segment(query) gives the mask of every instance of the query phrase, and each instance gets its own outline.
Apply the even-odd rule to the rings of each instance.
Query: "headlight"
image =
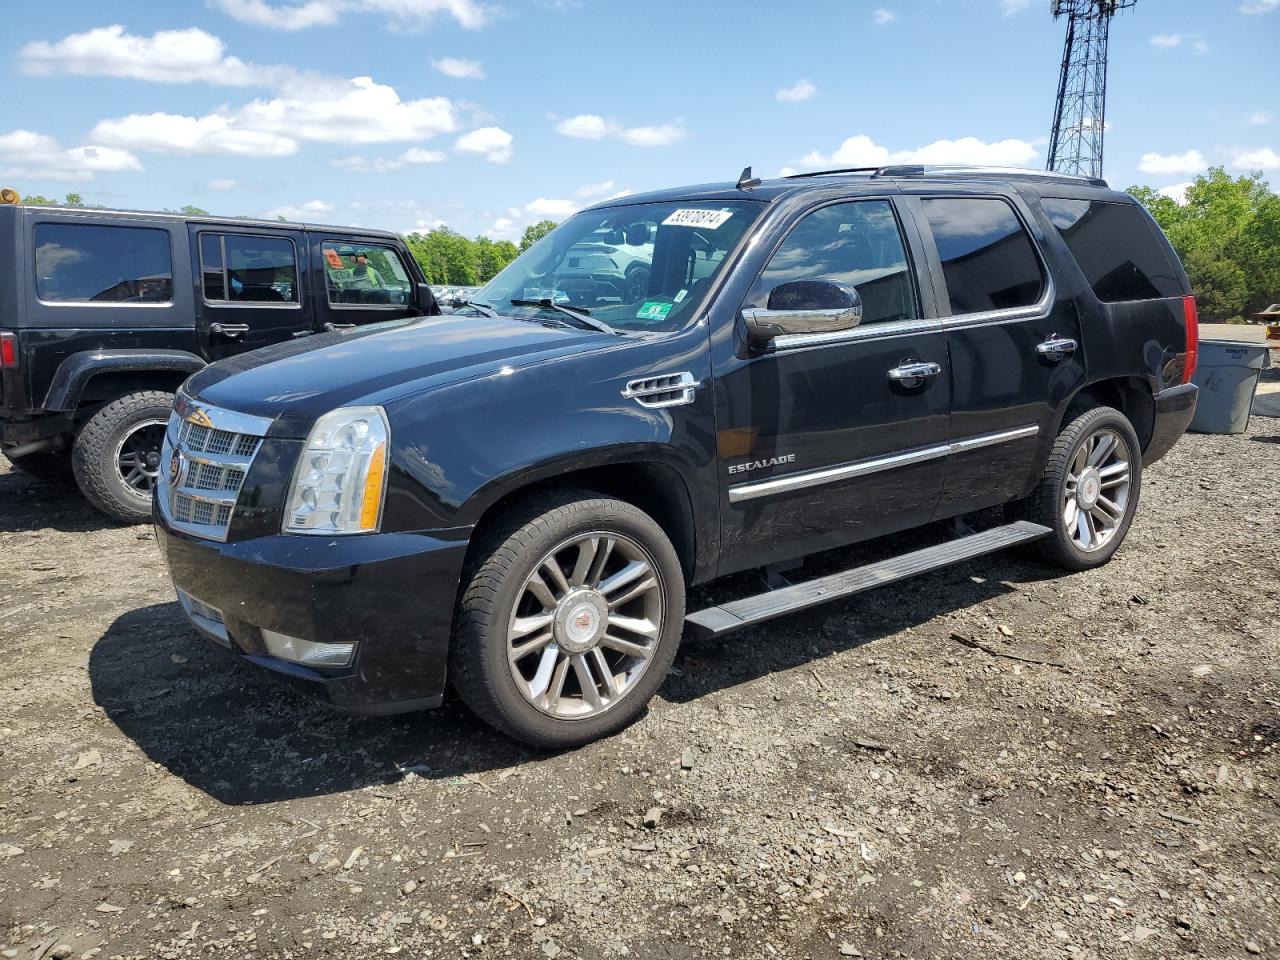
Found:
[[[294,474],[283,530],[288,533],[323,535],[376,532],[380,522],[386,482],[389,430],[384,411],[380,406],[339,408],[322,416],[310,432]]]

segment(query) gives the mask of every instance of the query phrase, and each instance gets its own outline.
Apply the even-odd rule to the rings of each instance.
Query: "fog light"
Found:
[[[261,632],[268,653],[277,658],[309,666],[333,668],[349,666],[353,659],[356,643],[320,643],[306,640],[263,628]]]

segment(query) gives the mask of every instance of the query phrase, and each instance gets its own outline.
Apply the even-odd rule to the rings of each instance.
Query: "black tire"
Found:
[[[479,544],[473,569],[460,601],[450,656],[452,682],[466,704],[484,721],[513,738],[539,748],[561,749],[579,746],[617,732],[638,718],[667,675],[679,644],[683,623],[685,591],[681,564],[667,536],[652,518],[630,504],[587,491],[565,491],[531,500],[497,522]],[[541,711],[518,690],[508,658],[508,626],[531,577],[551,551],[579,536],[598,533],[617,536],[639,545],[657,577],[664,614],[648,663],[631,686],[601,713],[578,719],[562,719]]]
[[[160,441],[174,401],[173,394],[161,391],[144,391],[127,395],[105,406],[88,420],[75,441],[72,460],[75,479],[83,495],[100,511],[116,519],[133,524],[147,522],[151,519],[152,495],[148,485],[134,486],[127,482],[119,466],[122,443],[143,438],[148,455],[154,452],[154,468],[159,468],[159,440],[151,443],[158,422]]]
[[[1138,507],[1142,475],[1141,446],[1132,424],[1119,410],[1103,406],[1080,412],[1061,430],[1050,451],[1042,480],[1030,496],[1014,505],[1014,515],[1051,528],[1052,533],[1033,544],[1036,550],[1046,561],[1073,571],[1093,569],[1108,562],[1124,540]],[[1128,487],[1120,517],[1104,542],[1092,549],[1082,548],[1067,521],[1069,480],[1073,464],[1086,444],[1107,434],[1117,437],[1126,448],[1123,459],[1128,463]],[[1081,511],[1078,505],[1073,515],[1078,516]]]
[[[34,478],[48,483],[64,485],[69,484],[73,478],[70,450],[50,451],[46,450],[17,457],[6,456],[10,464],[16,469]]]

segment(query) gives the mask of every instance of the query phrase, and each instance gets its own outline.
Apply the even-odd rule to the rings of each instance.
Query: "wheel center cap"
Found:
[[[579,589],[569,593],[559,602],[554,621],[554,631],[557,644],[569,654],[582,653],[594,648],[604,633],[607,624],[608,606],[602,595],[595,590]]]
[[[1078,505],[1082,508],[1089,509],[1096,504],[1101,495],[1101,479],[1097,469],[1089,468],[1081,476],[1077,486],[1076,497]]]

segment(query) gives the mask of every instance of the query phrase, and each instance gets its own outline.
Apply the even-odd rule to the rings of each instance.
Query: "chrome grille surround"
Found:
[[[202,404],[179,392],[169,422],[163,447],[156,494],[161,515],[174,529],[203,539],[225,541],[241,487],[270,424],[271,420]]]

